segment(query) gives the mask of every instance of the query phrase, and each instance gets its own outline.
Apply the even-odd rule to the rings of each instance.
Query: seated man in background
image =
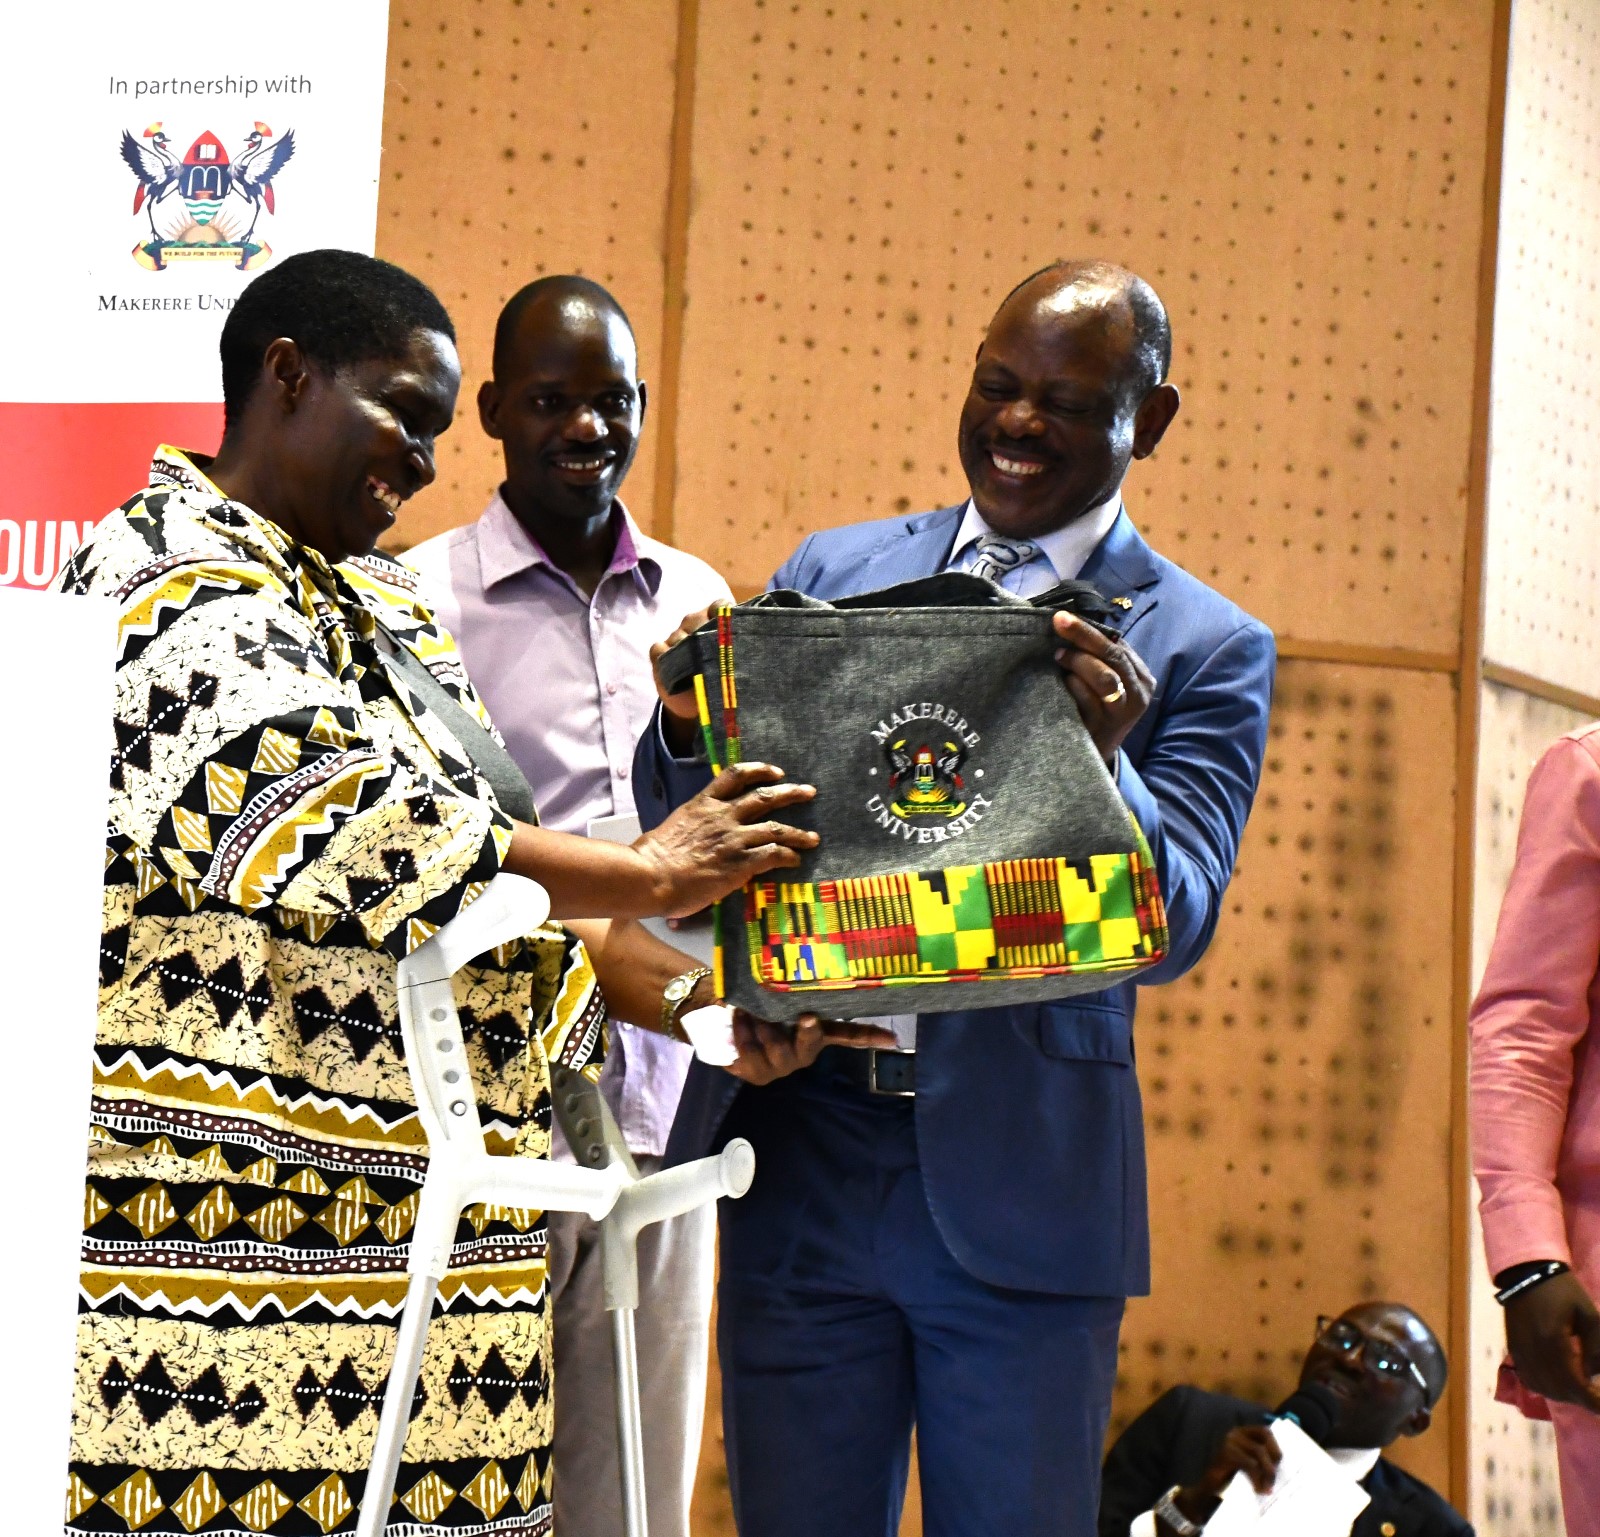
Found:
[[[1400,1437],[1426,1431],[1447,1379],[1447,1361],[1437,1337],[1415,1311],[1397,1304],[1364,1302],[1335,1319],[1319,1319],[1316,1338],[1301,1370],[1300,1388],[1319,1383],[1332,1392],[1339,1408],[1332,1429],[1320,1439],[1330,1455],[1371,1497],[1351,1528],[1351,1537],[1468,1537],[1472,1527],[1430,1488],[1382,1457],[1382,1450]],[[1244,1472],[1260,1493],[1271,1490],[1280,1453],[1268,1423],[1274,1415],[1260,1404],[1186,1385],[1172,1388],[1134,1420],[1114,1444],[1104,1466],[1099,1537],[1190,1537],[1205,1527],[1237,1472]]]
[[[726,582],[703,561],[644,536],[617,497],[637,447],[646,401],[633,332],[621,306],[603,287],[580,276],[550,276],[527,285],[507,303],[496,326],[491,377],[477,397],[482,428],[503,448],[506,479],[478,521],[427,541],[408,553],[516,762],[530,783],[543,826],[583,834],[594,819],[633,813],[631,757],[656,700],[648,649],[684,612],[728,597]],[[639,1245],[641,1296],[637,1327],[650,1531],[657,1537],[685,1537],[705,1398],[715,1218],[707,1207],[643,1230]],[[578,1213],[551,1213],[547,1270],[553,1299],[556,1398],[554,1524],[564,1537],[614,1537],[622,1523],[609,1317],[604,1310],[598,1225]],[[658,1166],[692,1054],[675,1036],[681,1015],[712,1001],[708,971],[685,960],[681,998],[658,1003],[661,1018],[616,1022],[600,1087],[643,1174]],[[815,1057],[825,1033],[814,1026],[798,1043],[777,1032],[769,1055],[750,1040],[734,1074],[759,1080]]]

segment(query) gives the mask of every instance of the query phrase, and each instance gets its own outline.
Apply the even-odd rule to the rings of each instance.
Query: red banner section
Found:
[[[222,435],[221,403],[0,404],[0,456],[14,467],[0,509],[0,586],[48,587],[62,564],[99,521],[146,485],[152,450],[162,442],[211,453]]]

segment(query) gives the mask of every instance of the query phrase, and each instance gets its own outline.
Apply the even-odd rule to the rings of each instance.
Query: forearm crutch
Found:
[[[446,1271],[461,1212],[478,1201],[541,1210],[581,1211],[598,1221],[606,1217],[626,1188],[636,1192],[628,1207],[634,1237],[640,1226],[724,1193],[743,1194],[754,1159],[747,1144],[731,1145],[722,1155],[641,1181],[589,1081],[570,1071],[559,1074],[572,1106],[569,1114],[581,1142],[579,1166],[490,1154],[485,1146],[472,1077],[450,979],[456,970],[495,947],[531,933],[549,918],[549,897],[535,882],[501,873],[471,905],[400,963],[397,980],[399,1016],[410,1078],[430,1153],[407,1262],[408,1286],[356,1537],[379,1537],[387,1524],[433,1303]],[[631,1397],[637,1447],[637,1367],[628,1386],[618,1380],[619,1400]],[[706,1192],[682,1208],[675,1205],[689,1186]],[[642,1512],[642,1473],[633,1481]],[[625,1492],[632,1475],[624,1463]]]
[[[753,1180],[755,1157],[750,1144],[742,1138],[730,1141],[718,1157],[701,1159],[641,1178],[607,1105],[589,1080],[567,1068],[551,1069],[556,1114],[579,1163],[623,1168],[628,1176],[608,1214],[601,1221],[601,1256],[605,1307],[611,1314],[617,1401],[617,1427],[625,1537],[647,1537],[646,1481],[635,1322],[639,1298],[637,1243],[642,1228],[684,1214],[721,1197],[740,1198]]]

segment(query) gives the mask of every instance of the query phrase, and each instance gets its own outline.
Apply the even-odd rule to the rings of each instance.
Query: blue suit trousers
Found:
[[[724,1129],[754,1143],[760,1174],[745,1199],[722,1203],[718,1346],[724,1378],[724,1426],[734,1511],[741,1537],[895,1537],[904,1498],[913,1421],[916,1431],[926,1537],[1089,1537],[1095,1532],[1100,1468],[1124,1300],[1021,1291],[985,1284],[956,1262],[934,1223],[920,1173],[912,1101],[869,1095],[830,1072],[825,1060],[816,1067],[738,1098]]]

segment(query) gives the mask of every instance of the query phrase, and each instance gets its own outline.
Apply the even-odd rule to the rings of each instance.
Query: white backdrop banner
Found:
[[[251,277],[298,251],[333,245],[371,253],[375,234],[387,28],[387,0],[276,0],[263,7],[180,0],[140,7],[118,0],[0,5],[0,134],[14,152],[0,229],[0,291],[6,298],[6,342],[0,349],[0,448],[9,469],[0,496],[0,587],[43,587],[103,516],[144,486],[151,450],[162,440],[209,452],[221,436],[219,330]],[[9,879],[0,886],[0,966],[10,1053],[9,1142],[19,1168],[9,1265],[0,1268],[0,1301],[12,1374],[30,1396],[7,1423],[8,1530],[33,1534],[62,1529],[73,1330],[81,1226],[111,730],[114,615],[103,601],[0,590],[0,709],[14,728],[0,763],[0,833]]]
[[[32,146],[8,195],[0,253],[0,291],[8,295],[7,344],[0,352],[0,451],[15,468],[0,499],[0,585],[42,586],[100,518],[142,486],[150,451],[161,439],[210,452],[221,434],[218,334],[228,311],[253,275],[294,252],[332,245],[371,253],[375,236],[387,29],[387,0],[276,0],[268,7],[218,5],[214,0],[170,0],[154,8],[92,0],[88,3],[8,6],[0,23],[0,131],[11,146]]]
[[[12,1182],[8,1263],[0,1266],[0,1317],[6,1319],[5,1361],[14,1381],[28,1383],[28,1400],[6,1416],[7,1528],[18,1533],[58,1533],[62,1526],[73,1382],[72,1366],[98,984],[101,902],[111,752],[116,610],[110,599],[0,590],[0,714],[12,724],[11,750],[0,754],[0,847],[4,847],[7,877],[0,885],[0,982],[7,1047],[6,1139],[18,1177]]]

